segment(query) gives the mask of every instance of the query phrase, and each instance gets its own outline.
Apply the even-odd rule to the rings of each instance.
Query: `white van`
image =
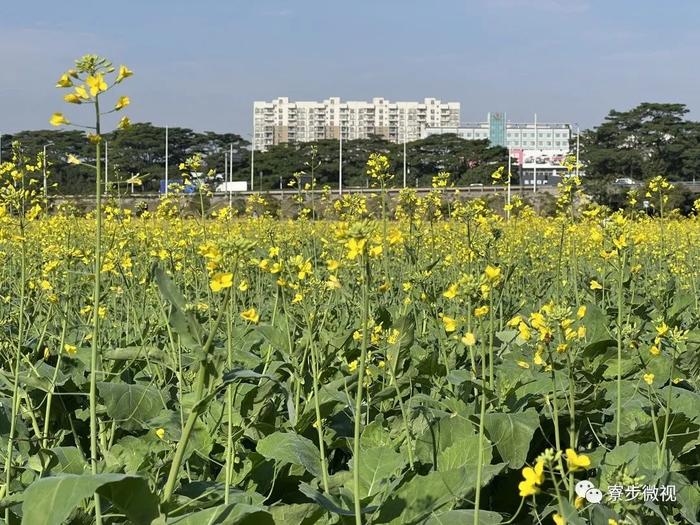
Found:
[[[247,191],[247,181],[230,181],[219,184],[216,188],[215,192],[243,192]]]

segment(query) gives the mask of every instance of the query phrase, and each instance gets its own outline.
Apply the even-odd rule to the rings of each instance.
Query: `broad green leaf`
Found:
[[[241,503],[235,503],[237,504],[223,505],[191,513],[184,516],[170,519],[165,522],[169,525],[273,525],[276,524],[268,511],[262,508]]]
[[[402,525],[415,522],[426,518],[434,513],[450,510],[455,505],[472,494],[476,487],[477,469],[475,464],[457,469],[441,472],[432,472],[424,476],[416,475],[397,489],[381,507],[377,523],[390,523],[394,525]],[[505,464],[499,465],[484,465],[482,473],[482,485],[487,485],[493,477],[501,471]]]
[[[172,280],[160,267],[156,267],[154,271],[156,281],[162,296],[172,305],[169,321],[171,325],[180,338],[183,345],[192,348],[199,348],[201,340],[201,328],[191,312],[186,309],[186,302],[178,287]]]
[[[456,440],[438,453],[437,470],[442,471],[446,471],[456,469],[468,465],[475,465],[478,461],[478,448],[479,438],[478,434],[474,434],[454,439]],[[484,438],[482,464],[490,464],[492,459],[492,446],[486,438]]]
[[[306,438],[294,433],[275,432],[269,435],[258,442],[256,450],[260,454],[265,457],[276,461],[283,464],[289,463],[305,467],[307,471],[317,477],[321,476],[320,454],[318,449],[313,442]]]
[[[475,510],[452,510],[447,512],[436,514],[430,517],[425,523],[425,525],[470,525],[474,523]],[[478,525],[498,525],[502,523],[503,519],[500,514],[484,510],[480,510],[477,521]]]
[[[475,434],[475,430],[473,424],[465,417],[457,416],[453,417],[445,417],[432,424],[417,438],[415,447],[416,451],[416,458],[423,463],[436,465],[439,459],[439,453],[445,450],[458,441]]]
[[[374,495],[382,490],[386,481],[399,473],[401,469],[406,463],[406,458],[402,455],[395,451],[390,447],[375,447],[360,451],[360,465],[359,469],[360,481],[360,490],[361,498]],[[351,459],[350,466],[352,472],[356,467]]]
[[[146,478],[123,474],[74,475],[65,473],[64,475],[42,478],[31,484],[26,490],[22,510],[22,525],[58,525],[64,523],[72,512],[84,499],[89,498],[96,492],[109,501],[125,514],[131,523],[147,525],[159,515],[157,497],[151,493]]]
[[[126,430],[137,430],[147,428],[146,422],[156,416],[166,408],[157,388],[136,384],[97,382],[97,385],[100,395],[104,401],[108,415],[115,420],[120,427]]]
[[[286,523],[300,525],[310,525],[318,522],[325,513],[322,507],[313,503],[305,503],[301,504],[277,505],[269,508],[268,510],[272,516],[276,524],[284,524]]]
[[[539,425],[539,417],[537,411],[533,408],[524,412],[511,414],[505,413],[487,413],[484,420],[484,426],[492,443],[496,446],[501,457],[508,462],[510,468],[520,469],[525,463],[533,435]]]

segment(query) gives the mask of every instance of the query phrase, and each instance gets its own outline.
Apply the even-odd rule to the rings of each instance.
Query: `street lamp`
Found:
[[[340,118],[339,135],[339,195],[343,196],[342,195],[343,181],[343,172],[342,168],[343,164],[343,128],[342,113]]]
[[[42,166],[43,170],[43,191],[44,199],[46,200],[48,196],[47,175],[47,159],[46,161],[47,153],[47,147],[55,144],[53,142],[49,142],[43,146]]]
[[[579,175],[579,157],[580,135],[580,129],[578,123],[576,123],[576,128],[577,132],[576,137],[576,169],[575,173],[577,178]]]

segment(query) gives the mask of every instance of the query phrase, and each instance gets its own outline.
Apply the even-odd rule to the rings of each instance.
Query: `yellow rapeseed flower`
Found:
[[[566,452],[567,465],[570,471],[575,471],[581,469],[586,469],[590,467],[591,461],[589,457],[585,455],[581,454],[582,455],[577,454],[575,450],[568,448]]]
[[[467,332],[461,339],[462,343],[466,345],[467,346],[474,346],[476,343],[476,339],[475,335],[471,332]]]
[[[233,283],[233,273],[228,273],[219,272],[214,274],[210,282],[210,287],[213,292],[219,292],[225,289],[232,287]]]
[[[65,125],[70,123],[64,116],[62,113],[54,113],[50,119],[50,123],[51,125],[56,126]]]
[[[133,71],[129,70],[125,65],[121,65],[118,70],[118,74],[115,80],[115,83],[119,83],[124,79],[133,75]]]
[[[89,88],[91,96],[95,97],[98,93],[106,91],[108,86],[104,79],[104,76],[100,73],[94,75],[89,75],[86,79],[86,83]]]
[[[643,379],[645,383],[649,384],[647,385],[652,385],[653,382],[655,378],[655,375],[652,373],[647,373],[643,375]]]
[[[244,311],[240,314],[243,319],[254,324],[258,323],[260,317],[255,308],[251,307],[250,309]]]
[[[599,282],[595,280],[591,280],[590,285],[590,289],[593,290],[599,290],[603,289],[603,287]]]
[[[457,296],[458,292],[458,284],[454,283],[456,284],[451,284],[448,288],[443,294],[443,296],[449,299],[452,299]]]
[[[499,280],[501,273],[501,268],[495,267],[488,265],[485,269],[484,273],[487,280],[492,283],[496,282]]]
[[[478,318],[483,317],[489,313],[489,307],[490,306],[484,305],[480,307],[477,307],[474,311],[474,315]]]
[[[56,84],[57,89],[58,88],[67,88],[72,86],[73,84],[71,79],[68,73],[65,73],[60,77]]]
[[[130,98],[127,96],[121,96],[117,101],[114,108],[117,112],[118,111],[122,109],[130,104]]]
[[[366,243],[366,239],[351,239],[345,244],[348,249],[348,253],[346,257],[350,260],[354,260],[363,253]]]
[[[457,327],[457,324],[456,320],[450,317],[442,315],[442,320],[444,327],[445,331],[449,333],[455,331]]]
[[[534,467],[527,467],[523,468],[522,473],[524,480],[520,482],[518,486],[519,490],[519,495],[522,497],[526,497],[538,494],[540,491],[539,487],[544,481],[544,460],[539,460]]]

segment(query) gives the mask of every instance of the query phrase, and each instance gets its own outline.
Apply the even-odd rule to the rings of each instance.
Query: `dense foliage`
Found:
[[[368,216],[367,209],[382,209],[347,197],[335,221],[280,221],[264,216],[235,218],[225,210],[207,220],[181,219],[175,197],[164,200],[158,212],[135,218],[126,210],[105,208],[104,247],[100,267],[103,295],[93,312],[94,216],[44,215],[38,207],[23,215],[10,194],[0,210],[0,461],[13,451],[4,505],[12,523],[91,523],[97,491],[105,523],[352,523],[359,504],[363,523],[538,523],[697,523],[700,504],[698,473],[700,307],[697,294],[700,223],[697,219],[610,214],[595,207],[545,220],[516,203],[508,222],[476,200],[443,204],[443,188],[422,198],[405,191],[395,217]],[[676,501],[612,500],[593,505],[575,495],[574,484],[586,478],[607,494],[611,486],[676,486]],[[88,404],[93,395],[98,405],[97,474],[91,473]],[[99,320],[99,369],[90,369],[94,318]],[[378,155],[368,169],[373,174],[385,172],[388,163]],[[96,391],[91,393],[89,376],[97,373]]]
[[[453,135],[442,135],[407,143],[407,185],[429,185],[431,177],[439,171],[449,171],[454,174],[456,184],[487,183],[494,163],[507,161],[507,151],[502,148],[489,146],[488,141],[468,141]],[[89,194],[94,188],[94,169],[69,164],[66,160],[71,153],[87,164],[94,164],[94,148],[86,142],[81,131],[25,131],[2,137],[4,160],[10,157],[12,140],[20,143],[26,155],[33,156],[42,151],[44,145],[48,144],[47,157],[52,175],[50,193],[71,194]],[[108,144],[109,165],[108,181],[123,181],[140,173],[143,184],[138,191],[157,191],[165,173],[165,128],[145,123],[134,123],[125,129],[103,134],[103,141]],[[319,186],[327,184],[337,188],[338,180],[339,141],[325,140],[310,144],[281,144],[255,154],[255,187],[266,189],[286,188],[295,173],[307,170],[312,147],[316,148],[319,165],[314,174]],[[200,133],[184,128],[175,127],[168,130],[170,177],[177,173],[177,166],[194,153],[202,154],[203,170],[225,175],[225,157],[233,144],[234,180],[249,181],[251,156],[248,142],[236,134]],[[363,140],[344,141],[343,150],[344,187],[366,187],[365,163],[371,152],[384,152],[396,160],[395,171],[402,172],[403,145],[395,144],[379,137]]]
[[[700,123],[684,119],[689,110],[682,104],[644,103],[628,111],[611,110],[602,125],[582,133],[581,140],[581,157],[585,163],[585,170],[588,177],[595,180],[627,177],[641,181],[660,175],[675,181],[682,180],[694,180],[700,173]]]

